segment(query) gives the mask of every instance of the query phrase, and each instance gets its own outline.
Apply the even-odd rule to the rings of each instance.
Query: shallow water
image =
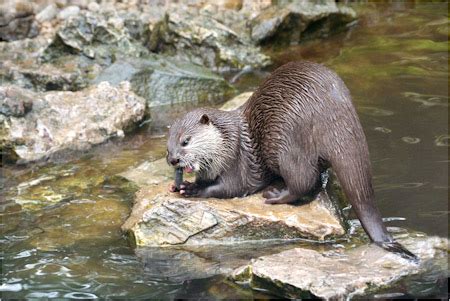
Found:
[[[165,151],[165,139],[156,135],[164,134],[166,122],[170,122],[171,116],[157,119],[158,126],[151,130],[144,127],[135,135],[122,141],[112,141],[77,159],[62,161],[43,166],[4,167],[1,182],[4,198],[1,202],[2,283],[0,290],[4,298],[44,297],[89,298],[97,297],[160,298],[204,297],[215,298],[245,298],[270,297],[270,295],[239,287],[221,276],[212,276],[204,271],[225,268],[219,263],[228,261],[244,262],[252,257],[282,249],[282,246],[243,246],[243,250],[230,255],[225,250],[209,253],[205,250],[188,253],[180,251],[172,253],[153,251],[135,253],[120,232],[120,226],[127,217],[136,188],[113,176],[141,162],[162,157]],[[299,46],[267,50],[275,59],[275,67],[291,60],[306,59],[321,62],[337,71],[349,87],[366,133],[371,153],[377,202],[384,217],[405,217],[391,221],[387,225],[409,228],[432,235],[448,236],[448,29],[447,4],[425,4],[417,5],[405,3],[389,5],[367,5],[355,7],[363,14],[358,25],[347,32],[338,34],[324,41],[311,41]],[[406,296],[446,296],[447,282],[431,270],[426,274],[408,278],[395,287],[384,290],[377,296],[387,298]],[[241,91],[254,89],[270,70],[258,71],[240,76],[235,83]],[[200,264],[214,262],[198,274],[194,268],[174,265],[187,256],[188,260]],[[187,108],[181,107],[175,114],[181,113]]]

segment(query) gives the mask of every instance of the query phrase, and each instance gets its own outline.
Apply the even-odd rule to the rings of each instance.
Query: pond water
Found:
[[[143,128],[133,136],[122,141],[110,142],[71,160],[64,158],[51,164],[20,167],[9,166],[4,168],[1,182],[3,197],[1,204],[2,283],[0,289],[4,298],[62,297],[71,298],[180,298],[193,297],[226,298],[265,298],[271,295],[237,286],[222,276],[204,277],[191,274],[180,266],[174,266],[184,252],[160,255],[156,250],[150,258],[139,257],[120,232],[120,226],[128,215],[136,188],[113,176],[144,161],[163,157],[165,150],[165,124],[161,123],[156,129]],[[448,236],[448,21],[447,4],[422,4],[398,3],[389,5],[364,5],[355,7],[361,14],[359,24],[348,31],[335,35],[324,41],[312,41],[282,49],[267,49],[275,62],[273,68],[291,60],[307,59],[323,63],[341,75],[351,92],[367,136],[372,160],[377,203],[384,217],[401,217],[400,221],[389,222],[389,226],[397,226],[424,232],[430,235]],[[396,286],[383,291],[381,297],[412,296],[446,296],[447,284],[442,275],[430,272],[406,279]],[[220,250],[220,256],[203,251],[194,253],[200,258],[220,257],[224,260],[234,256],[244,261],[252,257],[271,250],[281,250],[283,246],[244,245],[241,251]],[[271,69],[244,74],[234,83],[242,91],[253,90],[268,73]]]

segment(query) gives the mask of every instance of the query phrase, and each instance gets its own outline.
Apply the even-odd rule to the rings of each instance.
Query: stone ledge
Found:
[[[253,259],[251,263],[235,270],[231,277],[238,282],[247,282],[253,289],[268,288],[273,293],[288,298],[311,297],[317,297],[325,299],[343,299],[364,294],[394,283],[402,277],[418,273],[422,271],[429,270],[431,265],[438,267],[444,273],[448,273],[447,254],[449,250],[449,243],[447,239],[436,237],[420,237],[409,237],[398,241],[420,258],[419,264],[406,260],[395,254],[386,251],[373,244],[360,246],[352,249],[337,251],[320,252],[303,248],[296,248],[276,254]]]

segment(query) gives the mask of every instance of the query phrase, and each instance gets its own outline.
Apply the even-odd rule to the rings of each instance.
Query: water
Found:
[[[120,232],[120,226],[128,215],[136,188],[113,176],[145,160],[160,158],[165,152],[165,137],[154,136],[165,132],[165,125],[161,122],[155,132],[144,128],[135,135],[122,141],[112,141],[80,157],[43,166],[4,167],[1,182],[4,198],[1,202],[2,283],[0,289],[4,298],[109,298],[175,298],[188,297],[221,298],[267,298],[271,295],[237,286],[222,276],[212,276],[214,269],[226,269],[228,262],[242,263],[250,258],[291,246],[246,246],[242,251],[207,251],[162,253],[157,251],[141,254],[134,251]],[[377,5],[372,4],[354,7],[363,15],[358,25],[347,32],[338,34],[324,41],[314,41],[284,49],[269,49],[276,66],[292,60],[307,59],[323,63],[337,71],[349,87],[367,136],[372,160],[377,203],[385,217],[404,217],[391,221],[387,225],[405,227],[424,232],[430,235],[448,236],[448,29],[447,4],[425,4],[397,3]],[[432,272],[407,278],[395,287],[386,289],[374,296],[386,298],[405,296],[446,296],[446,280]],[[270,70],[259,70],[239,77],[235,83],[241,91],[254,89]],[[177,262],[181,262],[184,257],[196,264],[211,260],[214,264],[198,271],[192,266],[173,266]],[[302,245],[314,248],[321,247],[308,244]]]

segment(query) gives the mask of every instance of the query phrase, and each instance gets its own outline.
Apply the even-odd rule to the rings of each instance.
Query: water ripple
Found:
[[[422,107],[432,107],[437,106],[448,107],[448,96],[438,95],[433,95],[421,94],[413,92],[406,92],[402,93],[402,95],[409,100],[422,104]]]
[[[374,130],[387,134],[392,132],[392,130],[388,128],[384,127],[375,127]]]
[[[98,299],[98,298],[95,294],[82,292],[72,292],[64,295],[64,298],[77,299]]]
[[[421,140],[422,139],[415,137],[405,136],[401,138],[402,141],[409,144],[416,144],[420,142]]]
[[[364,114],[371,116],[379,117],[380,116],[390,116],[394,115],[394,112],[392,111],[379,108],[375,107],[365,106],[361,106],[363,107],[359,107],[359,111]]]
[[[450,136],[448,135],[439,135],[434,141],[434,142],[436,146],[441,146],[448,147],[449,145],[449,140]]]

